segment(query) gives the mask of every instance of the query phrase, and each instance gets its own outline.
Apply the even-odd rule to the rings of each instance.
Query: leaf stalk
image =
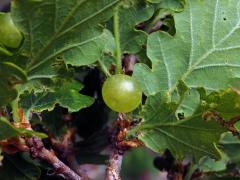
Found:
[[[113,20],[114,37],[115,41],[115,53],[116,65],[115,74],[119,74],[123,72],[121,72],[122,66],[121,53],[120,42],[119,25],[119,12],[118,8],[116,8],[114,13]]]
[[[18,96],[16,99],[11,102],[12,113],[14,122],[17,123],[21,122],[20,121],[18,111]]]

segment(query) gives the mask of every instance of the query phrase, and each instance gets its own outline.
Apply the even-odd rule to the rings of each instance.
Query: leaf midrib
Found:
[[[75,12],[79,7],[82,3],[86,2],[86,0],[82,0],[84,1],[77,2],[79,3],[75,6],[74,7],[65,18],[63,21],[62,25],[59,28],[50,39],[46,45],[46,46],[39,50],[38,54],[37,52],[35,58],[32,59],[32,63],[30,63],[29,68],[30,66],[29,70],[31,71],[37,64],[36,65],[32,67],[32,66],[34,63],[39,57],[42,53],[43,52],[49,47],[61,31],[64,26]],[[56,9],[55,10],[54,27],[56,26],[56,11],[57,7],[55,6]]]
[[[239,20],[232,30],[225,36],[220,40],[218,42],[216,45],[214,44],[212,44],[212,48],[204,54],[191,66],[190,62],[191,58],[192,49],[191,47],[190,54],[188,70],[178,79],[184,81],[188,76],[190,74],[195,70],[200,63],[210,55],[215,52],[218,51],[224,50],[225,49],[217,48],[217,46],[222,45],[220,44],[224,42],[239,28],[240,22],[240,17]],[[169,91],[171,95],[174,91],[175,91],[179,83],[179,81],[177,81],[172,87]],[[217,10],[218,0],[216,2],[213,25],[214,26],[216,25],[215,21],[217,14],[216,16]],[[215,36],[214,38],[215,33],[216,32],[214,32],[216,28],[213,27],[212,37],[213,43],[215,42]],[[190,24],[194,23],[192,22],[191,13],[191,9],[189,5],[190,19]],[[191,34],[191,40],[193,37],[193,32],[194,31],[190,30]],[[237,5],[238,8],[240,4],[240,0]],[[235,47],[232,48],[240,48],[240,46],[238,47],[239,46]],[[191,4],[190,2],[189,0],[189,4]],[[239,18],[239,14],[238,12],[238,16]],[[226,66],[228,65],[227,63]]]
[[[64,47],[60,49],[56,52],[48,56],[34,66],[32,66],[29,70],[29,74],[31,74],[31,71],[34,70],[34,69],[42,64],[46,63],[47,61],[63,52],[75,47],[79,47],[78,46],[86,44],[92,41],[97,40],[97,39],[102,37],[104,35],[102,34],[98,35],[100,36],[96,36],[93,38],[89,39],[85,41],[83,41],[79,43],[72,44],[66,47]]]
[[[185,125],[181,125],[185,122],[190,121],[194,118],[201,118],[202,114],[203,113],[198,113],[194,115],[183,120],[176,120],[173,122],[166,122],[166,121],[162,123],[149,121],[144,121],[138,126],[128,132],[128,134],[135,134],[142,131],[145,131],[153,129],[157,127],[182,127],[189,128]],[[194,130],[209,131],[215,131],[219,129],[205,129],[199,128]],[[194,129],[194,127],[189,127],[190,128]]]
[[[78,23],[66,29],[65,31],[61,32],[65,25],[69,20],[75,13],[80,6],[85,2],[88,0],[84,0],[79,2],[78,3],[69,13],[66,17],[61,25],[58,29],[50,39],[46,45],[46,46],[41,49],[36,55],[35,58],[32,59],[32,63],[30,63],[28,71],[32,71],[44,62],[45,63],[48,59],[46,60],[45,58],[44,60],[39,62],[35,64],[34,64],[41,55],[54,41],[57,38],[68,32],[70,30],[92,18],[98,15],[98,14],[111,7],[120,1],[121,0],[116,0],[111,3],[105,7],[94,13],[90,16],[84,19]],[[56,21],[56,15],[54,20]]]
[[[200,128],[184,125],[179,124],[175,123],[171,123],[161,124],[157,123],[154,123],[150,124],[142,125],[142,127],[138,128],[137,132],[138,131],[145,131],[155,129],[157,129],[157,127],[161,129],[161,128],[165,127],[172,128],[172,127],[179,128],[191,129],[192,130],[205,131],[209,132],[210,131],[215,131],[220,129],[216,129],[212,128],[214,129],[206,128]]]
[[[154,128],[155,130],[163,134],[169,138],[170,138],[180,143],[181,144],[183,144],[187,146],[192,149],[196,150],[203,153],[208,154],[213,157],[215,157],[215,154],[212,153],[207,151],[202,148],[201,148],[198,146],[194,146],[186,142],[179,139],[173,135],[161,129]]]

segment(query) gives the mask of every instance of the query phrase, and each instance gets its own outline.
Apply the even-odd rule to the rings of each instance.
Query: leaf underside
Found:
[[[190,117],[180,120],[176,117],[175,112],[179,105],[175,103],[168,102],[164,102],[164,99],[160,97],[159,93],[158,95],[149,97],[142,111],[143,122],[136,129],[139,138],[144,142],[146,146],[150,148],[156,152],[161,152],[165,150],[165,149],[169,149],[177,159],[182,159],[187,155],[192,157],[195,161],[199,160],[202,156],[209,156],[215,158],[220,158],[219,153],[215,147],[215,143],[218,143],[221,134],[227,130],[220,126],[217,122],[213,121],[206,121],[202,119],[202,115],[201,111],[197,111]]]
[[[54,71],[50,65],[58,58],[64,59],[64,63],[79,66],[91,64],[98,60],[104,48],[104,46],[108,40],[109,33],[102,28],[99,24],[108,20],[112,15],[113,8],[117,5],[120,0],[93,0],[89,1],[85,0],[75,0],[67,1],[55,0],[35,2],[21,0],[12,2],[12,11],[15,22],[23,33],[25,38],[21,51],[29,60],[27,67],[28,74],[31,78],[36,77],[51,77]]]
[[[150,95],[162,91],[167,91],[172,95],[177,88],[179,80],[181,80],[190,88],[204,87],[206,89],[211,91],[227,88],[229,83],[229,79],[235,77],[240,77],[240,63],[239,58],[240,52],[239,50],[240,46],[239,39],[240,33],[239,29],[240,25],[240,2],[237,0],[206,0],[202,1],[198,0],[188,0],[184,11],[175,15],[174,17],[177,31],[175,36],[171,36],[163,32],[157,32],[150,35],[148,39],[147,49],[147,53],[152,63],[152,69],[149,69],[145,64],[137,64],[135,67],[134,76],[140,80],[145,94]]]
[[[139,63],[135,66],[134,77],[138,79],[145,93],[148,97],[147,102],[142,111],[143,123],[135,129],[140,139],[150,148],[158,152],[161,152],[168,147],[178,159],[190,154],[196,161],[203,156],[219,157],[218,151],[215,147],[214,143],[218,143],[221,134],[226,130],[219,125],[214,121],[204,121],[201,114],[209,108],[221,112],[224,118],[228,118],[236,113],[238,103],[234,103],[230,104],[224,109],[222,104],[228,97],[231,98],[235,95],[229,91],[221,94],[212,94],[202,101],[197,89],[200,87],[204,88],[207,92],[218,91],[229,87],[231,79],[240,77],[240,44],[239,40],[240,34],[240,2],[236,0],[187,0],[185,10],[174,15],[176,30],[176,34],[173,36],[161,31],[153,33],[148,37],[147,48],[147,54],[152,63],[151,70],[147,65]],[[179,87],[181,83],[185,84],[188,90],[183,93],[180,92]],[[183,120],[178,120],[178,111],[183,112]],[[203,108],[201,103],[210,103]],[[164,94],[167,100],[162,97]]]

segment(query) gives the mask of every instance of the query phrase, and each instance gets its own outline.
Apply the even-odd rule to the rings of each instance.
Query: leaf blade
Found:
[[[212,91],[227,88],[229,83],[229,79],[235,76],[239,76],[239,70],[240,66],[238,56],[239,58],[239,51],[238,53],[239,43],[235,39],[240,36],[238,29],[239,23],[238,19],[240,8],[239,0],[235,4],[229,1],[216,0],[214,1],[207,0],[203,1],[194,1],[188,0],[186,4],[186,9],[182,12],[174,15],[177,29],[176,35],[172,37],[165,33],[161,32],[156,32],[150,35],[148,39],[148,51],[147,53],[152,62],[152,69],[143,69],[141,65],[136,65],[135,72],[135,77],[139,79],[144,75],[139,75],[142,73],[147,76],[155,76],[159,77],[159,81],[151,92],[145,91],[146,94],[155,94],[163,90],[169,91],[170,94],[175,93],[180,79],[190,88],[204,87],[206,89]],[[142,83],[143,89],[147,89],[147,86],[152,86],[150,81]],[[216,79],[221,79],[221,81],[216,81]],[[208,8],[202,9],[203,6]]]

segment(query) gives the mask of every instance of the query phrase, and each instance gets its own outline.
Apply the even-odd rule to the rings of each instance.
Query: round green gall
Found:
[[[22,39],[23,38],[21,33],[14,24],[11,17],[10,13],[1,13],[0,11],[0,44],[2,44],[8,47],[13,48],[18,48],[20,46]]]
[[[107,106],[113,110],[117,112],[121,112],[123,113],[130,112],[137,108],[141,102],[142,96],[142,92],[140,86],[136,80],[132,77],[127,75],[119,74],[117,74],[112,76],[105,81],[103,85],[102,92],[103,99]]]

